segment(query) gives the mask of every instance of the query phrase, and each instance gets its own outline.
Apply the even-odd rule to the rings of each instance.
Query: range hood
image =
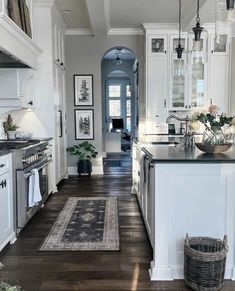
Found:
[[[0,69],[3,68],[30,68],[29,66],[23,63],[18,59],[15,57],[0,50]]]
[[[38,58],[42,51],[32,39],[21,29],[12,21],[12,19],[3,13],[0,13],[0,51],[4,53],[0,55],[0,68],[28,68],[37,69],[38,65]]]

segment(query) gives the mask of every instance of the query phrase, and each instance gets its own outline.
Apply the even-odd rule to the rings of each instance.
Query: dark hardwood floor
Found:
[[[14,282],[18,282],[26,291],[69,291],[73,290],[100,291],[135,291],[139,290],[144,291],[157,290],[180,291],[189,290],[181,279],[173,282],[151,282],[149,278],[149,263],[152,256],[152,252],[141,216],[139,210],[135,196],[130,194],[131,180],[131,164],[129,159],[124,163],[122,168],[105,167],[105,176],[96,176],[75,178],[71,178],[61,185],[58,193],[52,195],[44,207],[33,218],[21,233],[19,238],[14,245],[7,245],[5,249],[0,253],[0,260],[5,266],[0,272],[0,279],[7,279]],[[38,250],[63,207],[68,197],[73,196],[113,196],[111,195],[119,196],[119,208],[121,251],[115,252],[40,252]],[[235,291],[235,284],[230,281],[226,281],[223,291]]]

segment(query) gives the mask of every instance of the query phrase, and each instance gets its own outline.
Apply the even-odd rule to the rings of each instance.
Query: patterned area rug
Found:
[[[119,250],[119,229],[118,220],[117,197],[71,197],[68,200],[65,206],[59,215],[49,234],[43,243],[40,249],[42,251],[95,251],[99,250],[114,251]]]

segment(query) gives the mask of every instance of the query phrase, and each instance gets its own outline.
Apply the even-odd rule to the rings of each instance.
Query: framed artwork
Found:
[[[75,139],[78,140],[90,140],[94,139],[94,110],[92,109],[75,109]]]
[[[77,106],[93,106],[93,75],[74,75],[74,105]]]

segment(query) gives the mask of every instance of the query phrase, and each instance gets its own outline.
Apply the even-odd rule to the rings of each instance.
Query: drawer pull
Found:
[[[5,179],[4,182],[3,180],[0,184],[2,188],[6,187],[7,183]]]
[[[0,164],[0,168],[3,168],[5,165],[6,164]]]

